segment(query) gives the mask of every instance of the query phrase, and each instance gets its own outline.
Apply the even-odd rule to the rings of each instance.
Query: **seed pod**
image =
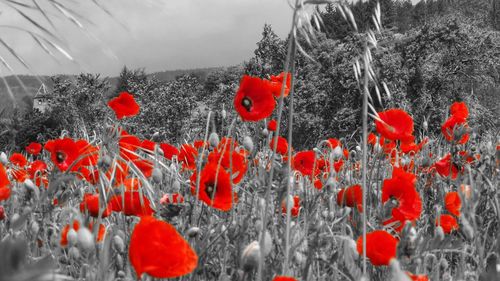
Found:
[[[434,236],[438,241],[442,241],[444,238],[444,231],[442,227],[441,226],[437,226],[435,229],[435,232]]]
[[[226,119],[227,115],[227,113],[225,109],[223,108],[221,112],[221,115],[222,119]]]
[[[123,240],[119,235],[115,235],[113,238],[113,242],[114,248],[116,251],[120,253],[124,253],[125,249],[124,241]]]
[[[254,144],[252,138],[249,136],[245,136],[243,140],[243,144],[244,148],[250,152],[252,152],[254,147]]]
[[[219,138],[218,134],[216,132],[212,132],[209,136],[208,140],[209,144],[213,147],[217,147],[220,141]]]
[[[242,254],[241,261],[241,265],[242,263],[243,270],[247,272],[257,268],[260,260],[261,258],[261,253],[258,241],[254,241],[248,245],[244,250]]]
[[[92,249],[94,245],[94,241],[93,236],[89,229],[85,227],[82,227],[78,230],[77,235],[78,239],[78,243],[81,249],[86,250],[90,250]]]
[[[269,132],[267,128],[264,128],[261,133],[262,133],[263,136],[268,136],[269,134]]]
[[[3,152],[1,152],[0,155],[0,161],[3,165],[7,165],[9,163],[7,155]]]
[[[190,228],[189,228],[186,234],[189,236],[187,237],[194,238],[200,235],[201,233],[201,229],[198,227],[192,227]]]
[[[271,236],[268,231],[266,231],[264,237],[264,247],[262,252],[264,253],[264,256],[266,256],[271,252],[272,248],[272,240]]]
[[[75,247],[71,247],[69,250],[68,254],[69,254],[70,259],[74,260],[78,260],[80,257],[80,251]]]
[[[172,185],[172,192],[179,192],[181,188],[181,185],[179,181],[177,180],[175,180]]]
[[[124,271],[120,270],[117,274],[119,278],[125,278],[126,275]]]
[[[119,269],[123,269],[124,265],[124,260],[122,255],[116,255],[115,264],[118,270]]]
[[[161,183],[163,175],[161,170],[158,168],[154,168],[152,172],[152,181],[155,183]]]
[[[427,120],[424,120],[423,124],[422,125],[423,130],[426,131],[428,130],[428,124]]]
[[[474,229],[465,217],[461,216],[461,231],[463,232],[467,239],[471,240],[474,236]]]

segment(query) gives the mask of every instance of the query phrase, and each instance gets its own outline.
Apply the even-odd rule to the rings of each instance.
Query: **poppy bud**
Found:
[[[172,185],[172,190],[175,194],[175,192],[179,192],[180,191],[181,185],[179,181],[177,180],[175,180]]]
[[[264,246],[263,250],[264,256],[266,256],[271,252],[272,248],[272,240],[271,236],[268,231],[266,231],[264,237]]]
[[[118,256],[117,254],[115,260],[115,264],[117,268],[118,269],[123,269],[124,264],[124,260],[122,255],[118,254]]]
[[[155,132],[152,136],[151,139],[152,141],[156,142],[160,141],[160,134],[159,132]]]
[[[382,152],[382,146],[377,142],[374,147],[374,151],[378,154]]]
[[[94,243],[93,236],[89,229],[85,227],[82,227],[78,230],[77,235],[78,239],[78,243],[82,249],[87,250],[91,250],[94,245]]]
[[[219,137],[217,133],[215,132],[213,132],[209,135],[208,142],[212,147],[217,147],[219,143]]]
[[[162,179],[163,175],[161,170],[158,168],[154,168],[152,172],[152,178],[153,182],[158,183],[160,183]]]
[[[0,206],[0,221],[5,219],[5,210],[3,206]]]
[[[427,131],[428,129],[428,124],[427,120],[424,120],[422,126],[424,131]]]
[[[69,254],[70,259],[77,260],[80,258],[80,251],[75,247],[71,247],[69,250],[68,256]]]
[[[123,279],[123,277],[124,279],[126,275],[124,271],[120,270],[120,272],[119,270],[117,274],[118,276],[118,277]]]
[[[201,229],[198,227],[192,227],[190,228],[189,228],[186,234],[189,236],[187,237],[194,238],[200,235],[201,233]]]
[[[435,232],[434,236],[438,241],[442,241],[444,238],[444,231],[442,227],[441,226],[437,226],[435,229]]]
[[[245,136],[243,140],[243,145],[245,149],[251,152],[253,151],[254,146],[252,138],[249,136]]]
[[[254,241],[248,245],[244,250],[242,254],[241,261],[242,266],[244,271],[250,271],[257,268],[261,257],[260,249],[258,241]]]
[[[10,220],[12,222],[10,223],[15,225],[18,220],[20,219],[20,215],[18,213],[14,213],[16,214],[13,214]]]
[[[119,235],[115,235],[113,238],[113,244],[116,251],[120,253],[123,253],[125,249],[124,241],[123,240]]]
[[[474,236],[474,230],[473,228],[465,217],[461,216],[460,218],[461,222],[461,228],[460,228],[466,237],[467,239],[471,240]]]
[[[34,236],[35,235],[37,234],[39,230],[39,226],[37,222],[36,221],[32,221],[31,225],[30,226],[31,232]]]
[[[449,265],[447,260],[445,258],[441,258],[439,264],[442,270],[446,270],[447,269]]]
[[[341,148],[339,147],[341,146],[337,146],[332,152],[334,160],[338,160],[338,159],[342,158],[343,154],[343,152]]]
[[[227,113],[225,109],[223,108],[221,112],[221,115],[222,119],[226,119],[227,115]]]
[[[402,271],[398,260],[396,259],[392,259],[390,263],[391,272],[392,278],[391,280],[396,281],[411,281],[410,277],[404,272]]]
[[[261,133],[262,133],[263,136],[268,136],[269,134],[269,132],[267,128],[264,128]]]
[[[3,165],[7,165],[9,161],[8,162],[8,158],[7,155],[3,152],[1,152],[0,155],[0,161]]]

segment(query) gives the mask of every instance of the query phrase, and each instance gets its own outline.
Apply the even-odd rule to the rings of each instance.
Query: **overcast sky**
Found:
[[[149,72],[166,70],[235,65],[251,57],[258,41],[265,23],[271,24],[278,35],[284,39],[290,24],[292,12],[286,0],[98,0],[116,16],[114,21],[89,0],[79,1],[62,1],[92,23],[81,20],[87,31],[83,31],[66,19],[53,8],[50,16],[57,27],[56,31],[64,41],[63,45],[79,64],[64,59],[59,55],[60,59],[56,61],[43,51],[29,35],[3,28],[3,25],[22,27],[28,27],[27,20],[13,10],[0,4],[0,38],[13,47],[30,65],[37,75],[85,72],[100,73],[116,77],[124,64],[133,69],[143,67]],[[27,73],[25,69],[14,63],[8,52],[4,48],[0,48],[0,55],[8,59],[18,73]],[[27,13],[46,26],[50,26],[41,16],[35,13]],[[1,74],[6,74],[5,69],[0,66]]]

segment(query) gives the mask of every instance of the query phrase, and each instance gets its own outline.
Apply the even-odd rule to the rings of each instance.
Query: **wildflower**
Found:
[[[458,192],[449,192],[445,195],[444,199],[445,203],[445,207],[448,212],[456,216],[460,216],[461,202],[460,196],[459,196]]]
[[[87,211],[90,216],[97,218],[99,215],[100,206],[99,201],[99,194],[95,194],[87,193],[84,196],[83,200],[80,204],[80,211],[83,212]],[[104,218],[110,215],[112,210],[110,205],[108,204],[104,210],[103,211],[101,216]]]
[[[231,180],[229,175],[225,169],[213,163],[208,163],[202,170],[200,174],[199,190],[197,190],[197,172],[193,173],[190,179],[191,183],[191,191],[194,196],[199,192],[198,199],[207,204],[207,205],[219,210],[226,211],[231,210],[233,198],[233,193],[231,185]]]
[[[270,131],[274,131],[272,132],[276,131],[277,127],[277,123],[276,120],[272,119],[273,120],[270,120],[267,126],[267,129]]]
[[[119,142],[118,141],[119,146],[120,156],[124,159],[129,161],[133,161],[139,157],[136,152],[138,148],[140,148],[142,144],[142,141],[137,137],[133,135],[128,134],[127,132],[123,130],[120,135]]]
[[[85,140],[79,140],[75,141],[70,138],[61,139],[51,140],[45,144],[45,149],[51,153],[51,161],[62,171],[66,171],[71,167],[71,171],[76,171],[81,166],[97,165],[98,152],[97,148],[92,146]]]
[[[121,119],[125,117],[132,117],[138,114],[140,110],[140,108],[131,94],[127,92],[121,92],[118,97],[114,98],[108,102],[108,106],[114,111],[117,119]]]
[[[21,168],[25,167],[28,163],[27,159],[22,154],[18,153],[13,153],[9,159],[12,164]]]
[[[135,226],[130,238],[129,257],[131,263],[136,272],[138,278],[141,279],[143,274],[146,273],[152,277],[157,278],[173,278],[185,275],[193,271],[196,267],[198,263],[198,257],[187,241],[181,236],[173,226],[166,222],[154,218],[150,216],[146,216],[141,218],[140,222]]]
[[[434,166],[439,175],[446,177],[450,176],[451,173],[451,179],[456,179],[460,170],[459,171],[459,167],[456,164],[452,162],[451,154],[447,154],[447,155],[439,160],[439,161],[435,162]]]
[[[161,142],[160,147],[163,152],[164,157],[170,160],[172,160],[173,157],[179,155],[179,149],[178,149],[174,146],[168,143],[162,143]]]
[[[274,98],[272,89],[267,82],[257,77],[253,77],[245,75],[242,79],[234,100],[234,106],[243,121],[258,121],[270,116],[274,110],[276,103]]]
[[[286,139],[282,137],[278,136],[277,139],[277,145],[276,152],[281,155],[286,155],[288,151],[288,143]],[[274,149],[275,137],[273,137],[270,143],[270,149],[272,150]]]
[[[80,226],[79,222],[76,220],[75,220],[72,225],[67,225],[62,229],[61,234],[60,244],[62,247],[66,247],[68,244],[69,239],[68,238],[72,239],[71,238],[71,236],[69,237],[68,236],[69,233],[72,228],[75,232],[79,230]]]
[[[216,165],[220,162],[220,166],[231,173],[231,177],[234,184],[238,184],[242,180],[246,173],[247,169],[247,161],[244,155],[235,151],[231,152],[227,150],[223,152],[213,151],[208,155],[208,161]]]
[[[307,176],[312,176],[316,158],[316,155],[314,151],[310,150],[308,151],[302,151],[295,154],[292,161],[293,168],[301,173],[302,175]]]
[[[143,159],[135,159],[133,162],[136,167],[137,168],[141,171],[143,175],[147,178],[151,177],[153,171],[154,165],[151,161]]]
[[[436,226],[441,226],[445,234],[448,234],[452,232],[453,231],[458,230],[459,226],[457,221],[453,216],[445,214],[442,214],[439,219],[436,219]]]
[[[181,194],[177,193],[174,193],[170,194],[164,194],[162,198],[160,200],[160,204],[166,205],[167,204],[179,204],[184,202],[184,198]]]
[[[406,141],[410,140],[413,136],[414,125],[412,117],[408,113],[403,110],[399,109],[391,109],[379,113],[379,117],[383,122],[375,119],[376,131],[389,140],[395,140]]]
[[[455,102],[451,105],[450,109],[450,113],[452,116],[456,116],[458,118],[464,119],[468,118],[469,112],[467,107],[465,103],[463,102]]]
[[[122,194],[118,194],[111,197],[110,201],[111,209],[117,212],[123,212],[127,216],[149,216],[154,213],[153,209],[150,207],[150,203],[149,199],[138,191],[126,191]]]
[[[282,213],[285,214],[287,213],[287,207],[291,207],[290,212],[290,213],[292,217],[296,217],[299,215],[300,207],[300,198],[299,196],[295,196],[291,197],[290,195],[290,198],[286,198],[282,203]]]
[[[182,167],[185,169],[192,170],[196,169],[196,158],[198,155],[198,150],[194,147],[189,144],[184,144],[180,147],[180,151],[178,157],[180,162],[182,163]]]
[[[286,276],[277,276],[273,278],[273,281],[296,281],[298,280],[292,277]]]
[[[269,82],[270,86],[271,86],[271,90],[273,94],[276,98],[280,98],[282,89],[285,72],[281,72],[278,76],[271,75]],[[286,98],[289,94],[290,89],[291,85],[291,75],[290,73],[286,73],[287,78],[285,86],[284,95]]]
[[[337,195],[337,204],[340,206],[347,206],[352,208],[357,207],[358,211],[362,213],[362,189],[361,185],[357,184],[359,185],[354,185],[347,188],[341,189]]]
[[[392,214],[392,218],[384,222],[384,225],[398,221],[401,224],[395,229],[400,231],[407,220],[412,222],[419,218],[422,210],[422,202],[419,193],[415,190],[416,177],[414,174],[405,172],[402,168],[394,168],[392,178],[384,180],[382,190],[382,204],[393,198],[399,202],[398,206],[393,208],[391,212]]]
[[[429,281],[429,280],[427,276],[428,275],[415,275],[409,272],[406,272],[406,273],[411,280],[414,281]]]
[[[398,240],[391,235],[387,232],[383,230],[376,230],[366,234],[366,255],[374,266],[385,266],[389,265],[392,259],[396,258]],[[364,254],[363,253],[363,235],[357,239],[357,250],[360,255]]]
[[[9,187],[10,186],[10,182],[8,178],[8,176],[3,165],[1,163],[0,165],[0,201],[3,201],[8,199],[9,198],[10,198],[11,191]]]
[[[441,129],[443,135],[447,141],[451,141],[456,140],[458,144],[465,144],[469,139],[469,135],[467,131],[468,126],[465,119],[452,115],[442,124]]]
[[[28,153],[35,156],[39,154],[43,148],[41,144],[36,142],[31,142],[25,149],[27,153]]]
[[[151,154],[153,154],[155,150],[156,144],[155,142],[146,139],[141,142],[140,147],[144,152]]]

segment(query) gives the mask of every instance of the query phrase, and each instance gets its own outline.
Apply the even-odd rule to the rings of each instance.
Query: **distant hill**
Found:
[[[22,109],[31,108],[33,104],[33,98],[43,82],[51,91],[53,84],[50,76],[43,76],[19,75],[17,77],[13,76],[8,76],[4,77],[5,80],[0,79],[0,112],[4,111],[4,114],[10,115],[14,107],[13,101],[6,86],[4,80],[8,84],[18,106]],[[221,69],[220,67],[215,67],[211,68],[188,69],[184,70],[170,70],[148,74],[148,77],[153,77],[163,82],[167,82],[175,80],[179,76],[190,74],[197,76],[202,81],[204,81],[210,72]],[[118,77],[109,77],[108,80],[112,87],[117,84]],[[68,76],[68,78],[75,77],[73,76]]]

